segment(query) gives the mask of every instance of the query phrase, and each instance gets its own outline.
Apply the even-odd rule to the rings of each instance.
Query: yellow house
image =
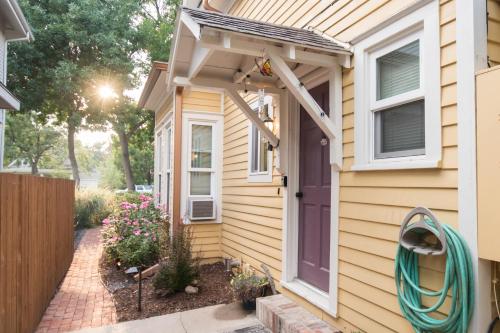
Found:
[[[394,280],[394,266],[401,222],[412,207],[429,207],[439,220],[461,232],[471,250],[475,281],[475,306],[469,332],[485,332],[493,317],[491,287],[500,251],[494,244],[499,230],[494,209],[500,187],[498,143],[498,92],[500,69],[483,70],[500,63],[500,3],[496,1],[444,0],[382,0],[292,1],[216,0],[212,1],[185,1],[178,14],[169,63],[154,63],[139,105],[156,112],[155,192],[172,217],[174,228],[182,223],[193,226],[196,249],[207,262],[235,257],[262,272],[261,263],[268,266],[280,292],[343,332],[412,332],[412,327],[400,312]],[[423,286],[433,290],[441,289],[445,261],[427,257],[419,262]],[[447,302],[441,310],[442,314],[450,310]],[[476,108],[478,141],[476,145]]]

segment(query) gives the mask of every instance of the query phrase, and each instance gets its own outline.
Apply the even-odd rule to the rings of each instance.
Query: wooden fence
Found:
[[[64,277],[72,261],[74,249],[73,240],[74,182],[69,180],[43,178],[28,175],[0,174],[0,333],[29,333],[34,332],[61,281]]]

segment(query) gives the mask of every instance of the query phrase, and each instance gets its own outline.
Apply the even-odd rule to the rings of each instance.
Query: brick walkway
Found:
[[[85,232],[75,252],[73,261],[59,290],[51,302],[38,328],[37,333],[65,332],[90,327],[96,327],[116,323],[116,315],[114,305],[111,296],[101,283],[98,267],[102,248],[100,241],[100,228],[93,228]]]

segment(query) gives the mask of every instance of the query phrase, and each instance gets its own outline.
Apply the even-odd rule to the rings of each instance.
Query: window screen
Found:
[[[202,125],[192,125],[192,147],[191,168],[211,168],[212,152],[212,126]]]
[[[379,158],[420,155],[425,153],[425,118],[424,99],[411,103],[377,112],[375,114],[375,126],[376,144],[375,157]]]
[[[420,88],[420,67],[419,40],[415,41],[389,53],[381,57],[376,60],[377,72],[377,100],[381,100],[387,98]]]
[[[213,127],[210,125],[203,125],[193,124],[191,132],[191,160],[190,183],[190,195],[211,195],[211,182],[212,174],[211,170],[206,170],[212,168],[212,134]]]
[[[251,130],[252,134],[251,139],[251,173],[268,173],[268,145],[266,140],[264,140],[260,132],[256,126],[252,122]],[[265,103],[264,108],[264,114],[269,114],[269,105]],[[258,112],[258,109],[253,111]]]

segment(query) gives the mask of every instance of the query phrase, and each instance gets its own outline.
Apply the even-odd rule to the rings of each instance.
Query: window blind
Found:
[[[419,40],[415,41],[389,53],[377,59],[377,100],[380,100],[420,88],[420,71]]]
[[[376,134],[378,141],[376,152],[377,157],[382,157],[405,156],[405,153],[399,155],[383,156],[384,154],[398,152],[412,151],[412,156],[416,150],[425,149],[425,123],[424,100],[414,102],[382,111],[376,112],[375,116]]]

